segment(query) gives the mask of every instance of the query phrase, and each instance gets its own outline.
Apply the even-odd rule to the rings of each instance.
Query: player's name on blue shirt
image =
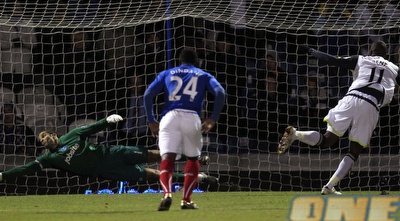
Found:
[[[204,74],[197,71],[199,70],[190,69],[184,68],[186,69],[179,68],[177,69],[174,70],[174,69],[170,71],[170,74],[174,75],[178,73],[186,73],[184,74],[188,73],[197,75],[201,75]]]

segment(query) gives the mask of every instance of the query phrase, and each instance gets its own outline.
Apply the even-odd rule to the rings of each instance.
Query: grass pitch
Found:
[[[0,220],[22,220],[37,221],[50,220],[54,221],[61,220],[66,220],[70,221],[77,220],[81,221],[92,220],[98,221],[133,220],[147,221],[172,220],[211,221],[215,220],[228,221],[240,221],[244,220],[259,221],[277,221],[286,220],[289,207],[292,198],[297,195],[319,195],[319,192],[216,192],[194,193],[192,198],[199,206],[199,210],[181,210],[179,206],[180,205],[181,191],[173,194],[173,202],[169,211],[157,211],[158,206],[162,196],[161,194],[121,194],[107,195],[99,194],[85,195],[81,194],[67,195],[5,196],[0,197]],[[344,194],[363,194],[363,192],[347,192]],[[365,192],[366,194],[379,194],[379,192]]]

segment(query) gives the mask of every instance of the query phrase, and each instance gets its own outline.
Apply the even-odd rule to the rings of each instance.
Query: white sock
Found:
[[[326,186],[330,189],[331,189],[335,186],[337,185],[337,184],[341,179],[334,175],[330,178],[329,182],[324,186]]]
[[[316,131],[296,131],[295,136],[298,140],[309,145],[314,146],[318,144],[322,141],[322,134]]]
[[[326,185],[327,187],[331,189],[334,185],[335,187],[339,181],[344,178],[344,177],[351,169],[354,163],[354,161],[351,157],[347,156],[345,156],[340,163],[337,169],[329,181]]]

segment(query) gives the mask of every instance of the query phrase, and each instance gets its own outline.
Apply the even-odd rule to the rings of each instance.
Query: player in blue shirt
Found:
[[[174,171],[174,163],[182,154],[186,155],[188,159],[184,171],[185,175],[184,182],[184,190],[181,205],[181,209],[198,209],[197,205],[191,201],[191,196],[195,186],[200,166],[197,159],[200,156],[202,147],[202,133],[207,133],[215,126],[225,102],[225,91],[219,82],[210,74],[196,67],[198,57],[195,51],[188,49],[183,49],[180,54],[180,66],[166,70],[160,73],[147,89],[144,96],[144,103],[149,126],[153,136],[159,136],[159,146],[162,159],[160,166],[160,182],[164,192],[164,196],[158,209],[160,211],[168,210],[172,203],[171,184],[171,178]],[[202,124],[200,118],[204,100],[207,91],[211,92],[214,96],[214,108],[210,117],[205,119]],[[164,92],[165,107],[160,116],[160,123],[158,123],[154,115],[153,108],[153,102],[155,97],[162,92]]]

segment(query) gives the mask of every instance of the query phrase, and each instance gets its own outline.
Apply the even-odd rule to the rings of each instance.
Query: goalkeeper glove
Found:
[[[106,118],[106,121],[109,123],[116,123],[123,120],[123,119],[120,115],[116,114],[113,114],[111,115]]]

